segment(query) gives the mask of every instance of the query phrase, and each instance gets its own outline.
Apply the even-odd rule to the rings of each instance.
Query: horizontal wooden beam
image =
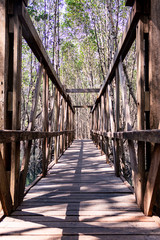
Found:
[[[94,111],[94,110],[101,98],[101,95],[105,92],[106,88],[106,87],[113,79],[115,75],[115,71],[117,67],[120,60],[120,58],[124,59],[136,37],[136,27],[142,12],[141,6],[135,0],[134,6],[132,9],[130,16],[127,23],[126,28],[120,42],[119,43],[118,48],[113,60],[108,71],[108,73],[106,79],[103,84],[99,92],[98,97],[93,107],[92,112]]]
[[[134,1],[136,0],[126,0],[125,3],[126,6],[128,6],[132,7],[134,5]]]
[[[69,93],[98,93],[100,89],[90,89],[86,88],[88,89],[66,89],[66,92]]]
[[[46,132],[30,131],[12,130],[0,130],[0,143],[4,143],[15,142],[28,140],[37,139],[49,138],[62,135],[65,134],[69,134],[75,131],[76,130],[69,130],[53,132]]]
[[[77,108],[92,108],[92,106],[86,105],[80,106],[76,105],[72,107]]]
[[[31,19],[23,2],[18,7],[18,12],[19,18],[22,24],[22,33],[27,43],[35,55],[37,57],[38,61],[42,63],[49,77],[53,83],[57,88],[60,93],[68,103],[73,111],[74,111],[73,107],[72,106],[70,97],[67,94],[64,89],[64,88],[57,75],[49,58],[47,53],[39,36],[33,24]]]
[[[128,140],[140,141],[145,142],[160,143],[160,130],[141,130],[137,131],[119,132],[112,133],[110,132],[103,132],[92,130],[92,133],[95,134],[102,135],[109,138],[125,139]]]

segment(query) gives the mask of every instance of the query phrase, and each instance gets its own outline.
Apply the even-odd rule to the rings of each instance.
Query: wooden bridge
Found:
[[[131,13],[125,30],[103,85],[99,91],[97,99],[91,110],[92,117],[91,136],[93,141],[87,140],[74,140],[74,119],[75,109],[80,106],[73,107],[71,99],[67,93],[75,92],[76,90],[65,90],[57,76],[41,41],[30,18],[26,9],[27,1],[23,0],[8,1],[0,0],[0,109],[1,113],[0,126],[0,141],[1,145],[0,162],[0,199],[4,216],[0,224],[0,239],[7,239],[114,239],[148,240],[159,239],[160,231],[159,225],[154,220],[159,220],[160,198],[160,132],[159,128],[160,116],[159,112],[160,106],[160,99],[159,94],[160,90],[159,77],[160,56],[159,52],[160,34],[160,2],[156,0],[127,0],[125,4],[131,7]],[[43,72],[43,126],[40,132],[34,131],[40,85],[40,80],[38,81],[27,131],[22,131],[20,122],[21,102],[21,61],[22,35],[40,63],[40,76]],[[137,62],[137,127],[134,131],[130,117],[130,107],[126,98],[126,84],[122,64],[135,39],[136,40]],[[25,185],[31,153],[31,149],[35,139],[41,139],[43,152],[42,157],[42,173],[33,184],[31,189],[26,189]],[[122,176],[121,165],[125,168],[125,161],[121,162],[125,142],[128,153],[132,171],[133,189],[125,182],[121,181],[120,177],[124,180]],[[53,119],[48,117],[48,104],[49,80],[55,85],[54,108],[54,131],[52,125]],[[125,118],[125,131],[121,131],[120,120],[120,104],[121,100],[123,105],[123,114]],[[115,82],[115,93],[112,97],[110,88],[113,81]],[[78,89],[77,92],[97,92],[97,89],[85,90]],[[111,166],[109,150],[112,149],[112,153],[114,166]],[[22,142],[25,147],[22,154],[20,146]],[[54,161],[50,158],[54,151]],[[23,159],[20,163],[20,157],[23,153]],[[157,214],[157,218],[148,217]]]

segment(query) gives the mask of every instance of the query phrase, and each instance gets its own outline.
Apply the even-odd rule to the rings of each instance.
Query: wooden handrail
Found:
[[[50,60],[47,53],[39,36],[33,24],[31,19],[23,2],[18,7],[18,15],[22,25],[22,33],[27,43],[35,55],[38,60],[38,61],[42,63],[49,77],[55,86],[56,86],[60,93],[68,103],[74,113],[74,109],[72,105],[71,100],[69,96],[66,92],[56,73]]]
[[[30,131],[12,130],[0,130],[0,143],[4,143],[15,142],[28,140],[41,139],[54,137],[59,136],[65,134],[70,134],[74,132],[75,130],[56,131],[52,132],[46,132],[34,131]]]
[[[100,101],[101,97],[105,91],[108,84],[111,83],[115,75],[115,72],[120,60],[120,58],[123,60],[127,54],[130,48],[136,37],[136,27],[141,15],[141,9],[142,11],[140,4],[137,4],[137,1],[135,1],[134,5],[131,11],[130,16],[127,23],[126,28],[120,42],[119,43],[117,51],[115,54],[109,69],[108,72],[106,79],[103,84],[99,92],[98,96],[94,105],[91,111],[92,112],[94,111],[97,105]]]
[[[136,141],[149,142],[156,143],[160,143],[160,130],[156,129],[152,130],[145,130],[121,132],[113,132],[115,133],[109,132],[103,132],[94,130],[90,131],[94,134],[95,134],[106,137],[113,139],[123,139]]]

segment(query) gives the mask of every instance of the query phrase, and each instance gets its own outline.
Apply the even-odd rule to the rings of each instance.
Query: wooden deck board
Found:
[[[56,239],[71,240],[94,240],[98,239],[113,240],[147,240],[156,240],[160,238],[160,227],[154,222],[153,218],[145,217],[136,205],[134,197],[132,193],[122,181],[114,176],[114,171],[110,166],[105,163],[105,156],[100,156],[100,151],[96,149],[92,142],[84,140],[85,141],[75,141],[60,159],[59,163],[52,168],[46,178],[42,179],[37,185],[33,187],[25,197],[24,201],[10,217],[6,217],[0,224],[0,239],[11,240],[33,240],[37,239],[42,240],[52,240]]]

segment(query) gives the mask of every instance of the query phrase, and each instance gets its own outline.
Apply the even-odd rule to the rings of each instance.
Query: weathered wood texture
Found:
[[[149,71],[150,99],[150,127],[151,129],[155,129],[159,128],[160,118],[160,100],[159,95],[160,89],[159,78],[160,70],[158,66],[160,65],[160,55],[158,49],[157,51],[157,46],[159,46],[160,38],[160,17],[159,13],[160,9],[160,5],[158,0],[152,0],[151,3],[151,14],[150,18],[151,18],[150,24],[149,39],[150,44],[149,45]]]
[[[0,151],[0,198],[3,209],[5,215],[9,215],[11,213],[12,209],[12,201],[10,192],[9,183],[7,178],[7,174],[6,174],[3,161],[2,156]]]
[[[92,106],[90,105],[75,105],[72,107],[77,108],[92,108]]]
[[[6,81],[6,75],[4,74],[5,70],[5,59],[6,41],[6,12],[5,8],[6,6],[6,2],[5,0],[1,0],[0,5],[0,40],[0,110],[1,114],[0,119],[0,129],[4,129],[4,85]]]
[[[66,92],[69,93],[98,93],[100,89],[94,89],[88,88],[86,89],[66,89]]]
[[[152,155],[152,159],[150,168],[146,185],[145,193],[144,198],[144,213],[147,215],[151,216],[153,211],[153,207],[156,199],[156,195],[160,182],[160,148],[160,144],[156,144]]]
[[[2,239],[24,239],[27,237],[30,239],[38,238],[37,239],[56,239],[108,239],[112,240],[117,239],[132,239],[136,240],[147,239],[159,239],[160,235],[160,227],[154,222],[152,218],[144,217],[143,213],[138,208],[134,200],[134,197],[131,192],[120,179],[115,177],[113,169],[105,163],[105,159],[90,141],[85,140],[83,141],[75,141],[59,160],[59,163],[51,169],[48,176],[40,181],[36,186],[32,188],[26,196],[22,204],[10,217],[6,217],[0,224],[0,234]]]
[[[145,142],[160,143],[160,130],[156,129],[158,130],[142,130],[136,131],[118,132],[113,132],[115,133],[109,132],[103,132],[95,130],[92,130],[93,134],[97,134],[102,135],[109,138],[114,139],[114,138],[121,139],[132,140]]]

